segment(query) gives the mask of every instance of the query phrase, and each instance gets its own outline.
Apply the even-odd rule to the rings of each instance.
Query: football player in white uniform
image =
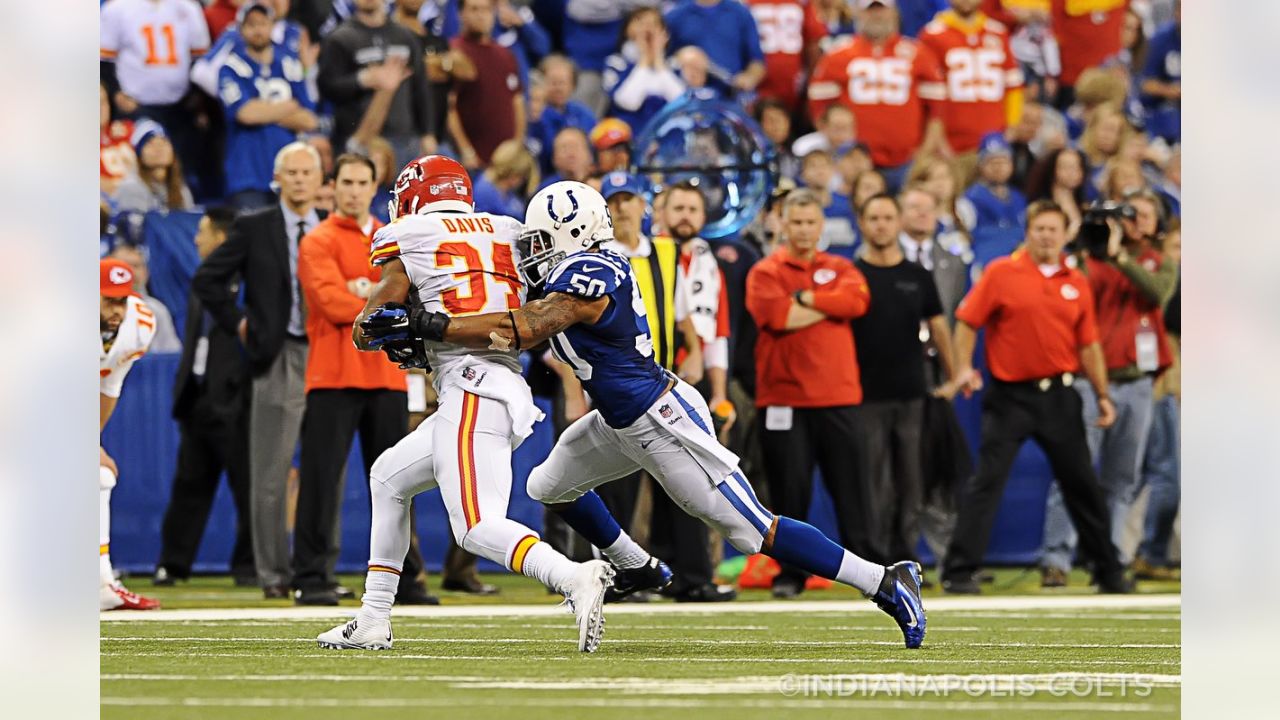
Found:
[[[370,473],[372,516],[370,557],[362,606],[355,619],[319,635],[319,646],[336,649],[388,649],[392,644],[390,613],[404,559],[410,543],[409,498],[439,486],[456,541],[464,549],[536,579],[564,595],[577,620],[580,651],[594,652],[603,634],[603,598],[614,572],[606,561],[572,562],[540,539],[536,532],[506,517],[512,482],[511,455],[543,416],[533,402],[515,350],[471,350],[449,343],[423,343],[410,340],[406,329],[412,319],[425,313],[444,318],[490,312],[510,312],[521,307],[526,293],[517,268],[519,223],[511,218],[474,212],[471,182],[464,167],[450,158],[432,155],[410,162],[396,180],[391,211],[393,221],[373,235],[371,261],[382,266],[382,277],[353,329],[353,341],[363,350],[381,349],[404,367],[434,367],[440,409],[376,461]]]
[[[807,523],[772,513],[762,506],[738,466],[738,457],[717,442],[707,404],[693,387],[662,369],[655,361],[645,311],[628,260],[600,245],[614,237],[606,205],[599,193],[582,183],[558,182],[541,191],[530,202],[521,242],[530,244],[520,268],[531,285],[544,285],[545,297],[517,310],[463,318],[428,313],[413,320],[411,336],[474,347],[519,348],[549,340],[557,357],[571,366],[593,399],[596,408],[566,429],[546,461],[531,473],[527,486],[530,496],[548,505],[619,567],[619,590],[645,589],[665,580],[651,557],[623,532],[592,488],[644,468],[685,511],[704,520],[743,554],[761,553],[820,576],[855,587],[897,622],[907,648],[918,648],[924,640],[927,619],[921,602],[919,566],[910,560],[885,567],[856,556]]]
[[[156,332],[155,315],[144,302],[133,294],[134,273],[129,265],[117,259],[100,260],[100,318],[101,340],[100,369],[100,431],[104,429],[117,403],[126,376],[136,360],[146,352]],[[110,498],[118,473],[116,464],[100,445],[100,609],[104,611],[117,609],[150,610],[161,606],[158,601],[135,594],[116,581],[109,553],[110,523]]]

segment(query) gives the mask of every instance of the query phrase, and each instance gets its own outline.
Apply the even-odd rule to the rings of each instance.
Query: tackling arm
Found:
[[[506,313],[495,313],[450,319],[443,335],[445,341],[473,348],[503,350],[519,349],[534,346],[578,323],[592,323],[597,322],[609,304],[608,298],[588,299],[553,291],[548,296]]]

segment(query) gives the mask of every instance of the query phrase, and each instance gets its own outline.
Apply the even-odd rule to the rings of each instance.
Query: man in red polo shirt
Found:
[[[858,437],[856,407],[862,398],[851,320],[866,313],[871,299],[865,278],[848,260],[816,250],[824,221],[821,201],[813,191],[802,189],[789,193],[783,205],[786,244],[754,266],[747,277],[746,304],[760,331],[755,354],[757,369],[757,405],[762,422],[761,443],[773,512],[803,519],[808,513],[815,460],[834,502],[844,546],[860,556],[882,562],[873,544],[870,487],[861,474],[855,445]],[[793,597],[804,589],[805,574],[785,565],[772,586],[775,597]]]
[[[1062,252],[1067,240],[1065,212],[1052,201],[1040,201],[1028,207],[1025,247],[992,263],[958,308],[954,342],[956,383],[967,394],[982,388],[982,380],[972,363],[978,328],[986,328],[987,363],[994,381],[983,402],[982,434],[978,469],[962,500],[943,570],[943,588],[950,593],[977,594],[980,588],[974,577],[985,553],[1003,489],[1016,454],[1028,436],[1035,439],[1048,458],[1085,553],[1093,560],[1095,577],[1101,592],[1120,593],[1132,591],[1111,539],[1106,502],[1091,462],[1084,424],[1082,397],[1071,388],[1081,367],[1097,397],[1099,427],[1108,427],[1115,421],[1115,409],[1110,398],[1105,363],[1098,336],[1092,292],[1084,275],[1063,263]]]

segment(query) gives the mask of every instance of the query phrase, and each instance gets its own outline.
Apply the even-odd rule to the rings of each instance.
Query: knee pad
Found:
[[[542,466],[538,466],[529,475],[526,482],[526,491],[530,498],[545,505],[561,501],[549,496],[552,485],[551,481],[548,475],[542,468]]]
[[[110,490],[116,485],[117,481],[115,473],[105,466],[100,466],[100,490]]]
[[[762,547],[764,538],[755,527],[744,521],[740,527],[730,529],[725,538],[734,548],[748,556],[759,553]]]
[[[539,466],[532,471],[526,482],[526,492],[534,500],[545,505],[551,505],[571,502],[581,497],[584,493],[578,489],[560,490],[555,487],[557,481]]]

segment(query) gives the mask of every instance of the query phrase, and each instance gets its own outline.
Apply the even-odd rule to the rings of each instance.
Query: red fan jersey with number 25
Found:
[[[909,161],[922,141],[926,114],[933,115],[940,110],[939,104],[946,97],[941,68],[933,53],[912,39],[894,35],[878,46],[861,36],[825,55],[815,68],[809,91],[810,104],[813,117],[818,118],[830,104],[838,102],[850,107],[856,118],[858,140],[867,143],[876,166],[896,167]]]

